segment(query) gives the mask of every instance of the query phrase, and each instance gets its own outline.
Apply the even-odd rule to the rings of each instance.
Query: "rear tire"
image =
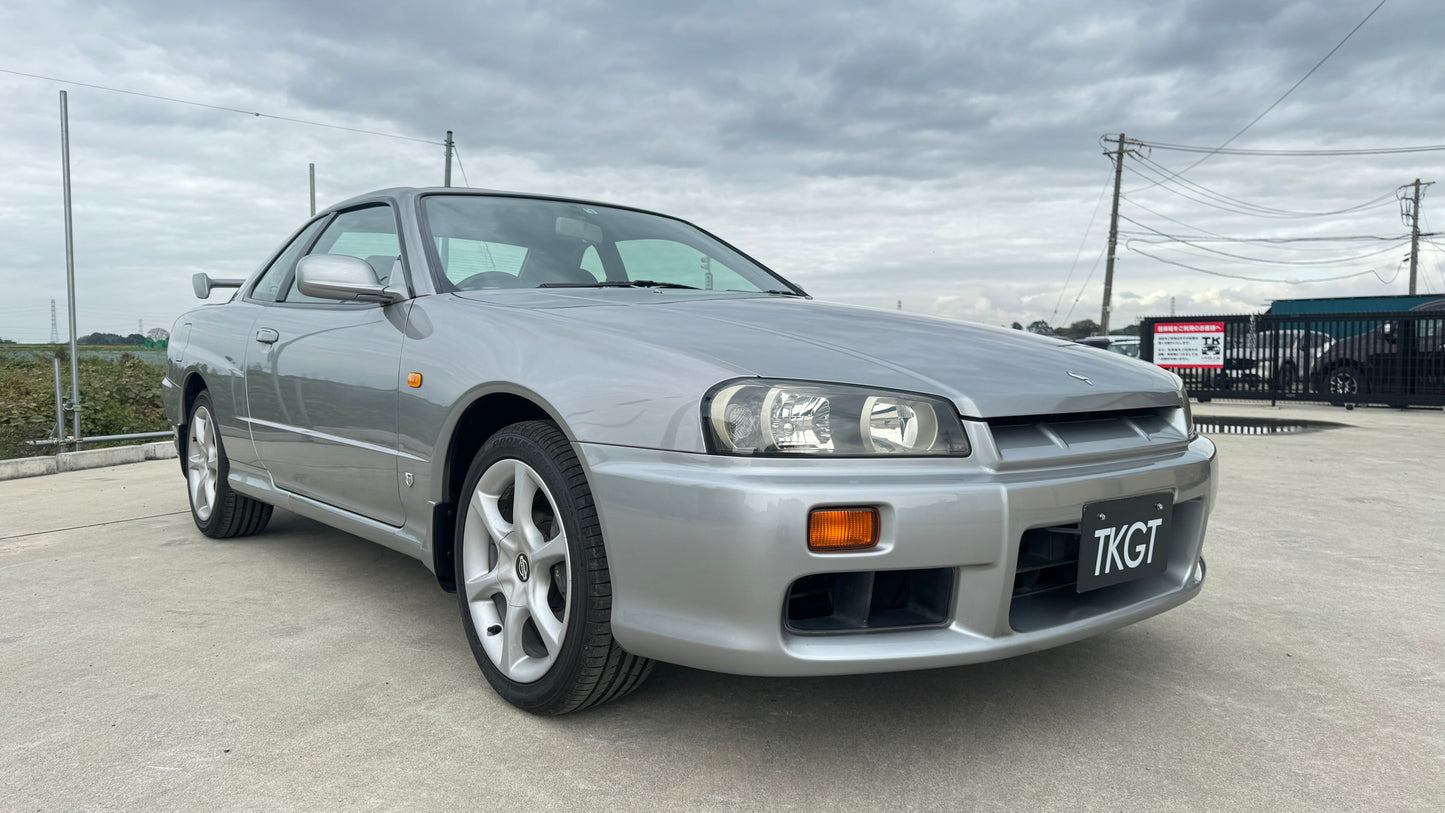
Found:
[[[236,493],[228,484],[229,466],[214,415],[214,409],[207,391],[202,391],[195,400],[186,424],[186,472],[192,517],[199,530],[210,538],[230,538],[255,534],[264,529],[272,516],[272,506]]]
[[[552,422],[532,421],[508,426],[489,439],[473,461],[464,484],[455,533],[455,576],[463,625],[473,654],[490,685],[508,702],[532,714],[555,715],[576,711],[621,697],[636,689],[651,671],[653,661],[626,653],[614,640],[611,631],[611,586],[606,554],[594,502],[581,465],[567,438]]]

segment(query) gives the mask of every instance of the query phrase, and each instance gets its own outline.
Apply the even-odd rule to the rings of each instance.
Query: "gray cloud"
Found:
[[[293,117],[438,140],[452,128],[472,184],[584,196],[661,209],[700,222],[827,298],[1004,323],[1043,317],[1097,318],[1101,270],[1082,286],[1104,243],[1107,204],[1078,248],[1110,171],[1097,140],[1105,131],[1191,145],[1220,143],[1278,97],[1373,7],[1369,2],[1211,2],[789,3],[556,2],[523,9],[512,3],[248,3],[206,8],[170,0],[63,6],[23,0],[0,11],[0,67]],[[189,273],[245,274],[306,216],[306,163],[317,163],[321,206],[381,186],[440,182],[441,148],[71,87],[80,332],[162,325],[187,306]],[[1423,0],[1393,0],[1328,63],[1238,146],[1360,146],[1439,142],[1443,73],[1433,55],[1443,29],[1436,6]],[[0,74],[6,126],[0,133],[0,241],[8,299],[0,305],[0,337],[42,341],[48,335],[48,299],[64,299],[55,84]],[[1188,177],[1223,193],[1281,208],[1319,210],[1348,206],[1440,169],[1438,154],[1360,159],[1211,158]],[[1161,309],[1250,309],[1282,296],[1404,292],[1371,276],[1323,285],[1295,286],[1220,280],[1123,252],[1120,258],[1115,321]],[[1130,177],[1124,212],[1165,231],[1183,229],[1135,205],[1222,235],[1384,234],[1404,231],[1391,206],[1330,220],[1265,220],[1213,210]],[[1211,268],[1264,277],[1282,276],[1278,268],[1218,261]],[[1156,151],[1152,159],[1179,170],[1198,156]],[[1425,278],[1445,287],[1431,247]],[[1388,279],[1399,264],[1391,257],[1377,269]]]

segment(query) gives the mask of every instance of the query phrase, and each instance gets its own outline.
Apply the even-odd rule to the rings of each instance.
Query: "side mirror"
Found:
[[[245,284],[246,280],[242,279],[210,278],[206,273],[195,273],[192,278],[194,292],[197,298],[204,299],[208,298],[210,293],[213,289],[226,288],[238,288]]]
[[[375,271],[367,261],[345,255],[316,254],[303,257],[298,263],[296,269],[296,287],[301,293],[312,297],[344,301],[378,302],[388,304],[407,298],[402,291],[383,285],[378,279]]]

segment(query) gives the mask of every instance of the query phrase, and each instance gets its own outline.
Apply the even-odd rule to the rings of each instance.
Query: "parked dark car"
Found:
[[[1332,346],[1334,340],[1329,334],[1314,330],[1290,328],[1279,330],[1269,330],[1248,334],[1235,345],[1227,348],[1224,368],[1216,378],[1216,386],[1220,389],[1229,389],[1236,386],[1275,387],[1286,390],[1293,388],[1297,381],[1307,380],[1317,363],[1317,359]]]
[[[1368,394],[1392,395],[1401,394],[1445,394],[1445,302],[1433,302],[1415,309],[1399,318],[1385,321],[1373,330],[1337,340],[1317,361],[1313,382],[1316,389],[1345,400]]]

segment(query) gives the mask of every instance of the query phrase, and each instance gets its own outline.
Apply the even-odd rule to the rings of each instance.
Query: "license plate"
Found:
[[[1084,505],[1080,526],[1080,554],[1076,590],[1081,593],[1162,573],[1166,568],[1169,542],[1172,537],[1172,492],[1163,492]]]

